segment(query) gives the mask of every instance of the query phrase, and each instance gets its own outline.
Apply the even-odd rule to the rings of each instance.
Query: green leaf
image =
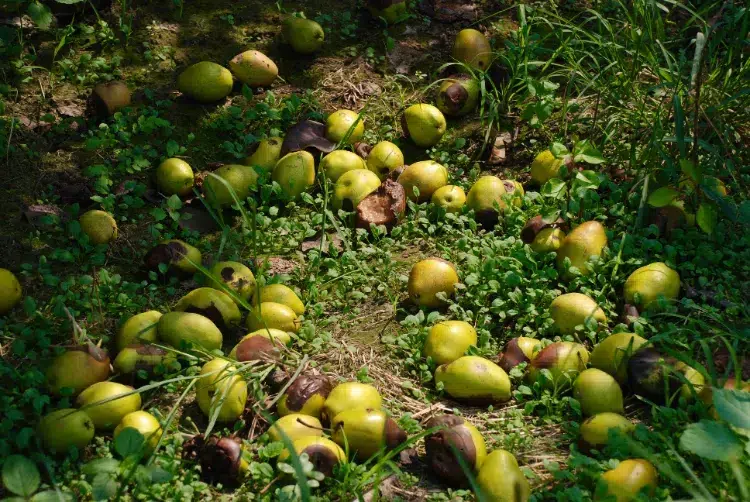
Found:
[[[542,188],[541,192],[543,196],[554,198],[558,198],[565,194],[565,182],[558,178],[552,178],[545,183]]]
[[[144,436],[136,429],[132,427],[125,427],[117,436],[114,442],[115,449],[120,456],[125,457],[138,454],[142,451],[145,440]]]
[[[667,187],[663,187],[656,190],[650,194],[647,201],[650,206],[657,208],[663,207],[668,205],[678,197],[679,192],[673,188]]]
[[[157,484],[164,483],[170,481],[173,477],[171,473],[160,467],[152,465],[146,468],[150,476],[151,482]]]
[[[554,142],[550,147],[550,151],[555,157],[560,159],[563,158],[569,154],[569,151],[565,145],[558,142]]]
[[[30,3],[28,7],[27,12],[30,17],[39,28],[44,29],[48,29],[53,19],[52,11],[45,5],[39,2],[33,1],[35,2]]]
[[[112,458],[99,458],[91,461],[85,464],[82,469],[83,474],[88,477],[94,477],[100,474],[117,474],[120,466],[120,461]]]
[[[575,162],[584,162],[595,165],[600,164],[604,162],[604,158],[597,148],[588,140],[583,140],[575,143],[573,156]]]
[[[29,497],[39,488],[40,482],[40,474],[34,462],[22,455],[12,455],[5,460],[2,471],[2,480],[4,485],[7,490],[17,495],[25,497]]]
[[[685,159],[680,159],[679,163],[682,173],[686,176],[691,180],[697,183],[700,183],[703,177],[703,173],[701,167],[695,165],[692,161]]]
[[[750,429],[750,392],[744,392],[732,389],[723,389],[713,388],[713,404],[720,417],[731,425],[743,429]]]
[[[705,459],[728,462],[735,461],[741,457],[744,447],[740,439],[726,424],[708,420],[703,420],[698,423],[690,424],[683,433],[680,439],[680,447],[684,450],[688,451]]]
[[[53,490],[47,490],[35,494],[30,500],[30,502],[63,502],[72,501],[73,499],[72,495],[68,493],[64,493]]]
[[[95,501],[111,500],[116,495],[118,487],[116,480],[110,475],[102,472],[95,477],[92,483],[92,495]]]
[[[739,209],[739,222],[745,225],[750,225],[750,200],[745,200],[740,204]]]
[[[707,203],[702,203],[699,207],[696,216],[696,222],[701,229],[708,234],[713,233],[718,220],[718,211],[714,205]]]

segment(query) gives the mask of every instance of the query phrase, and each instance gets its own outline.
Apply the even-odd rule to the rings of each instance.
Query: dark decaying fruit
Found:
[[[506,345],[504,351],[500,354],[498,364],[504,371],[508,372],[513,368],[522,363],[529,363],[535,352],[542,345],[540,340],[527,337],[517,337],[510,340]]]
[[[322,123],[310,120],[304,120],[289,128],[282,144],[280,156],[282,158],[289,153],[301,150],[305,150],[317,156],[320,153],[329,153],[333,151],[336,145],[326,138],[326,126]]]
[[[431,419],[425,424],[425,428],[446,427],[426,437],[426,449],[428,461],[438,478],[445,481],[452,486],[463,486],[467,485],[467,479],[458,456],[462,459],[465,466],[471,471],[475,471],[486,458],[486,447],[483,439],[475,427],[457,416],[443,415]]]
[[[236,357],[237,361],[242,362],[258,360],[263,360],[268,361],[277,360],[280,356],[279,343],[262,336],[256,335],[244,340],[237,345],[236,350]]]
[[[406,196],[404,188],[400,183],[387,179],[380,186],[376,191],[368,195],[357,205],[356,212],[356,227],[369,229],[371,224],[378,225],[384,225],[389,230],[393,228],[398,222],[406,209]]]
[[[697,393],[701,390],[703,381],[702,375],[690,367],[673,357],[663,355],[655,347],[645,347],[632,354],[628,361],[628,383],[635,394],[645,397],[657,403],[664,403],[679,391],[684,397],[689,398],[693,393],[692,386]]]
[[[200,257],[200,253],[194,248],[181,241],[175,240],[170,240],[157,245],[148,252],[144,259],[145,265],[148,270],[159,271],[159,267],[162,263],[168,266],[170,272],[174,272],[186,275],[194,273],[197,269],[187,260],[189,259],[195,261],[194,256]]]
[[[529,220],[521,231],[521,238],[524,243],[531,244],[539,233],[546,228],[559,228],[566,231],[568,230],[567,224],[562,218],[558,218],[554,221],[550,222],[545,221],[541,215],[537,215]]]
[[[196,461],[200,464],[202,477],[208,483],[220,483],[226,485],[233,485],[238,482],[242,471],[242,445],[238,439],[231,437],[221,437],[211,436],[207,441],[203,435],[197,435],[185,442],[183,449],[183,458]]]
[[[323,375],[306,374],[300,376],[293,382],[279,401],[277,405],[277,410],[281,416],[293,413],[302,413],[319,418],[324,403],[333,388],[333,385],[329,378]]]

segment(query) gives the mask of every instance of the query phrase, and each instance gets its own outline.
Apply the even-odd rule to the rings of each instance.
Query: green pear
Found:
[[[129,345],[139,343],[149,343],[157,341],[157,328],[158,322],[163,313],[156,311],[147,311],[131,317],[124,322],[119,328],[115,339],[118,352]]]
[[[177,86],[179,91],[197,101],[204,103],[214,102],[224,98],[232,91],[233,85],[233,78],[231,72],[222,66],[212,62],[204,61],[195,64],[189,67],[180,74],[177,81]]]
[[[248,329],[252,331],[268,328],[272,328],[294,333],[298,333],[300,326],[300,321],[295,311],[286,305],[274,302],[261,302],[255,309],[248,313],[246,324]]]
[[[283,441],[283,435],[293,442],[301,438],[310,436],[317,437],[323,437],[323,432],[322,425],[317,418],[297,413],[293,413],[284,416],[279,419],[269,428],[268,433],[272,441]]]
[[[469,323],[462,321],[443,321],[432,326],[425,340],[424,349],[425,356],[432,358],[437,365],[441,365],[450,363],[463,356],[470,347],[477,344],[477,335],[476,331]]]
[[[333,441],[360,459],[368,459],[384,448],[389,449],[395,449],[406,440],[406,433],[383,410],[359,408],[352,408],[339,413],[333,420],[331,424]]]
[[[433,257],[417,262],[411,269],[408,281],[408,288],[409,296],[413,303],[421,307],[435,308],[444,305],[444,301],[437,297],[438,293],[443,293],[448,297],[453,296],[455,285],[459,283],[458,275],[453,264],[442,259]]]
[[[618,430],[626,434],[632,431],[635,427],[633,423],[623,416],[617,413],[607,412],[603,412],[590,417],[582,423],[580,427],[581,439],[588,447],[599,448],[605,446],[608,442],[609,434],[611,430]]]
[[[183,197],[191,193],[194,185],[194,174],[190,165],[182,159],[176,158],[170,158],[161,163],[157,168],[155,177],[158,190],[162,193],[169,196],[176,195]]]
[[[230,69],[237,79],[247,85],[254,88],[270,86],[278,76],[278,67],[273,61],[260,51],[254,50],[248,50],[234,57],[229,63]]]
[[[22,297],[22,288],[20,283],[13,273],[6,269],[0,267],[0,315],[4,315],[14,308],[20,301]]]
[[[473,210],[478,221],[492,225],[497,222],[500,216],[497,208],[502,212],[507,209],[507,204],[503,197],[508,193],[505,183],[496,176],[481,176],[471,187],[467,196],[467,206]]]
[[[100,210],[90,210],[83,214],[79,219],[81,229],[88,237],[91,243],[95,245],[106,244],[112,240],[117,238],[118,230],[116,222],[112,216],[108,213]]]
[[[202,367],[196,388],[196,399],[201,410],[208,418],[216,417],[219,422],[226,422],[238,419],[245,410],[248,395],[247,384],[230,362],[224,359],[213,359]]]
[[[664,262],[655,262],[635,270],[627,279],[624,286],[624,294],[626,303],[636,306],[644,310],[653,310],[658,308],[658,299],[663,298],[667,303],[678,299],[680,288],[680,277],[678,273],[670,268]]]
[[[442,384],[446,393],[456,399],[469,402],[484,403],[493,403],[509,401],[511,394],[511,385],[509,377],[504,370],[489,360],[476,356],[463,356],[450,363],[438,367],[435,373],[435,384]]]
[[[279,160],[274,168],[272,175],[272,179],[280,185],[282,192],[291,198],[296,198],[314,184],[315,180],[315,163],[313,155],[306,151],[302,150],[287,154]]]
[[[344,174],[350,171],[366,169],[366,165],[364,160],[356,154],[352,152],[344,150],[336,150],[326,155],[321,161],[319,168],[326,178],[330,179],[334,183]]]
[[[298,17],[290,16],[284,22],[282,28],[282,36],[285,42],[290,45],[295,52],[302,54],[311,54],[320,49],[325,39],[324,29],[315,21]]]
[[[435,205],[443,208],[449,213],[456,213],[461,211],[466,202],[466,195],[464,191],[461,187],[454,185],[447,185],[437,189],[431,196],[431,202]]]
[[[283,138],[279,137],[272,137],[261,141],[257,144],[254,152],[244,160],[244,164],[250,166],[260,169],[265,172],[270,173],[274,168],[279,159],[283,142]]]
[[[335,417],[340,413],[346,410],[354,408],[373,409],[380,409],[382,405],[382,398],[376,388],[371,385],[358,382],[346,382],[338,385],[333,388],[328,395],[321,411],[322,422],[330,424]]]
[[[259,302],[272,302],[285,305],[293,310],[298,315],[303,315],[305,311],[305,307],[304,304],[294,291],[284,284],[270,284],[260,288],[259,297]]]
[[[471,77],[464,75],[449,77],[443,81],[438,89],[437,104],[438,109],[444,114],[451,117],[460,117],[469,113],[475,109],[479,102],[480,96],[480,87],[478,81]]]
[[[589,416],[604,412],[624,413],[623,394],[619,384],[612,376],[600,370],[593,368],[582,371],[573,384],[573,395],[579,402],[581,406],[581,410],[584,416]]]
[[[217,207],[225,207],[234,205],[238,202],[242,202],[249,196],[252,189],[257,183],[258,176],[253,167],[236,164],[229,164],[221,167],[206,177],[204,182],[203,189],[207,199],[212,206]],[[229,187],[233,190],[234,196],[232,194]]]
[[[112,430],[120,423],[124,416],[141,408],[141,397],[139,393],[133,393],[134,388],[110,381],[96,383],[87,388],[78,396],[76,403],[88,414],[97,430]]]
[[[552,301],[549,308],[550,315],[554,322],[554,327],[561,333],[565,335],[575,333],[576,326],[580,325],[584,325],[587,321],[596,324],[606,325],[607,319],[603,311],[594,300],[587,296],[580,293],[568,293],[559,296]]]
[[[607,237],[604,227],[598,221],[590,221],[582,223],[567,235],[557,253],[557,262],[558,268],[563,268],[564,264],[565,258],[569,258],[572,266],[577,268],[582,275],[587,275],[591,272],[588,263],[589,259],[593,256],[601,256],[604,248],[607,244]],[[568,270],[562,271],[564,277],[570,277]]]
[[[92,441],[95,433],[95,426],[88,414],[83,411],[68,408],[53,411],[42,418],[37,428],[37,434],[44,448],[54,454],[64,454],[72,448],[83,449]]]
[[[342,109],[336,111],[329,116],[326,121],[326,138],[335,143],[339,143],[346,139],[347,144],[352,144],[360,141],[364,133],[364,118],[354,111],[346,109]]]
[[[373,16],[385,20],[388,25],[396,24],[408,18],[409,14],[409,6],[407,0],[368,0],[368,9]]]
[[[333,208],[336,211],[343,209],[347,211],[354,211],[359,203],[368,195],[378,189],[381,183],[379,177],[374,173],[366,169],[357,169],[345,173],[338,179],[335,185],[334,193],[331,199]]]
[[[145,438],[145,452],[149,454],[154,451],[163,433],[160,423],[153,415],[147,412],[139,410],[130,413],[124,416],[119,424],[115,429],[113,434],[113,438],[116,442],[117,437],[126,429],[131,428],[139,432]]]
[[[414,201],[421,202],[428,201],[436,190],[448,184],[448,170],[442,165],[431,160],[417,162],[406,167],[400,175],[398,181],[404,188],[408,198]],[[419,195],[415,195],[414,187],[417,188]]]
[[[256,281],[252,272],[248,267],[241,263],[230,261],[222,261],[214,264],[210,270],[211,274],[211,278],[206,282],[208,286],[218,290],[224,291],[223,286],[228,288],[245,301],[249,301],[253,297],[256,287]]]
[[[658,484],[658,473],[655,467],[649,461],[642,459],[628,459],[620,462],[617,467],[602,474],[601,479],[606,486],[605,499],[610,501],[614,497],[615,502],[629,502],[636,499],[639,493],[645,493],[649,497],[653,498],[653,493]],[[594,500],[605,500],[597,496]],[[643,489],[648,487],[648,491]]]
[[[73,396],[94,384],[106,380],[110,374],[110,359],[104,350],[88,342],[87,345],[76,346],[67,350],[53,359],[46,370],[46,380],[51,393],[57,396],[63,394],[63,389],[72,389]]]
[[[528,481],[519,467],[516,458],[509,452],[501,449],[492,451],[486,458],[478,472],[476,480],[482,496],[481,500],[488,502],[525,502],[529,500],[531,491]]]
[[[549,150],[545,150],[536,156],[531,165],[531,177],[533,182],[539,186],[541,186],[551,179],[559,177],[561,168],[565,160],[555,157],[554,154]]]
[[[336,465],[342,463],[346,463],[346,454],[338,445],[329,439],[317,436],[306,436],[298,439],[293,442],[293,449],[297,455],[307,454],[309,460],[312,464],[314,470],[321,473],[327,477],[331,476]],[[278,461],[289,463],[290,452],[286,449],[278,456]]]
[[[437,144],[443,136],[447,128],[447,124],[444,116],[440,110],[434,106],[428,104],[420,103],[408,107],[404,112],[402,119],[402,126],[405,134],[419,147],[428,148]]]
[[[172,366],[176,361],[176,355],[172,352],[154,345],[147,345],[139,344],[125,347],[118,354],[113,362],[113,366],[116,372],[120,374],[131,374],[140,371],[144,371],[151,376],[157,367],[162,366]]]
[[[591,366],[601,370],[611,375],[621,384],[627,383],[627,373],[628,361],[631,355],[636,352],[639,348],[647,343],[647,340],[637,335],[629,333],[615,333],[604,339],[595,346],[591,354],[590,361]]]
[[[532,250],[537,253],[546,253],[556,251],[561,247],[562,243],[566,236],[566,234],[559,228],[548,227],[548,228],[543,229],[535,236],[534,240],[530,245]]]
[[[488,69],[492,60],[492,48],[487,38],[480,32],[474,29],[464,29],[459,32],[454,43],[452,55],[458,61],[466,64],[475,69],[484,71]]]
[[[392,172],[404,165],[405,162],[403,153],[396,145],[388,141],[381,141],[374,146],[367,157],[366,164],[368,169],[378,175],[381,180],[385,180]]]
[[[185,345],[189,347],[194,345],[210,351],[220,349],[223,341],[222,333],[216,325],[209,319],[199,314],[187,312],[170,312],[161,317],[158,324],[158,330],[159,338],[168,344],[178,349],[182,349]]]
[[[190,312],[199,314],[209,319],[218,327],[223,330],[227,329],[232,325],[239,324],[241,318],[241,314],[236,304],[229,295],[219,290],[208,287],[201,287],[190,292],[181,298],[174,307],[174,310],[178,312]]]

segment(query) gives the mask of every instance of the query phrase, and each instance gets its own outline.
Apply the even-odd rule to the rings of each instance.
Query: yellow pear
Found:
[[[588,263],[589,259],[593,256],[601,256],[604,248],[607,244],[607,237],[604,227],[598,221],[589,221],[583,223],[577,227],[567,235],[557,253],[557,262],[558,268],[562,268],[564,265],[565,258],[569,258],[572,266],[576,267],[580,271],[582,275],[587,275],[591,272]],[[569,276],[568,270],[563,270],[563,276]]]
[[[231,365],[229,361],[222,359],[213,359],[202,367],[196,387],[196,399],[201,410],[207,417],[216,416],[218,421],[226,422],[238,419],[244,411],[248,396],[247,384],[240,375],[235,367]]]
[[[332,198],[332,206],[335,211],[342,209],[346,211],[354,211],[359,203],[368,195],[378,189],[381,183],[379,177],[374,173],[366,169],[357,169],[345,173],[337,180]]]
[[[97,430],[113,430],[126,415],[140,409],[142,403],[140,393],[134,393],[132,387],[109,381],[94,383],[82,392],[75,401],[91,419]]]
[[[178,349],[189,348],[194,345],[209,351],[221,348],[223,340],[222,334],[218,327],[208,318],[196,313],[188,312],[170,312],[161,317],[157,326],[159,338],[166,343]]]
[[[286,436],[289,440],[293,442],[300,438],[312,436],[315,437],[323,437],[323,432],[322,425],[318,419],[314,417],[297,413],[293,413],[284,416],[280,418],[269,428],[268,433],[272,441],[283,441],[283,436]]]
[[[469,323],[462,321],[443,321],[433,326],[430,330],[425,340],[424,349],[425,356],[432,358],[437,365],[441,365],[450,363],[463,356],[470,346],[477,344],[477,334],[475,330]]]
[[[496,206],[501,212],[507,210],[507,204],[503,198],[508,193],[504,182],[496,176],[481,176],[471,187],[467,196],[467,206],[475,212],[475,216],[479,222],[494,225],[498,220],[500,215]]]
[[[402,118],[402,126],[406,135],[419,147],[428,148],[437,144],[443,136],[447,128],[447,124],[444,116],[440,110],[432,105],[421,103],[410,106],[406,109]]]
[[[306,151],[302,150],[287,154],[279,160],[274,168],[272,175],[272,179],[279,184],[283,192],[290,198],[296,198],[314,184],[315,180],[315,163],[313,155]]]
[[[356,154],[352,152],[344,150],[336,150],[326,155],[321,161],[319,168],[326,178],[330,179],[334,183],[344,174],[351,171],[366,169],[366,165],[364,160]]]
[[[367,157],[366,165],[368,169],[376,174],[383,180],[399,167],[403,166],[405,162],[403,153],[396,145],[388,141],[381,141],[374,146]]]
[[[347,144],[352,144],[360,141],[364,133],[364,118],[354,111],[345,109],[341,109],[331,114],[326,121],[326,137],[331,141],[338,144],[346,138]]]
[[[203,186],[203,190],[209,203],[215,207],[227,207],[242,202],[249,196],[252,189],[257,183],[258,176],[253,167],[239,164],[229,164],[221,167],[206,177]]]
[[[163,313],[156,311],[147,311],[131,317],[124,322],[118,330],[116,337],[116,344],[118,351],[123,349],[129,345],[141,343],[151,343],[157,341],[157,325]]]
[[[270,284],[260,288],[259,298],[259,302],[273,302],[285,305],[293,310],[298,315],[304,314],[305,310],[304,304],[293,290],[284,284]]]
[[[177,85],[180,92],[200,102],[207,103],[214,102],[224,98],[231,92],[233,85],[233,78],[231,72],[222,66],[212,62],[204,61],[195,64],[189,67],[180,74],[177,81]]]
[[[594,300],[587,296],[580,293],[568,293],[559,296],[552,301],[549,308],[550,315],[554,322],[555,327],[561,334],[574,334],[576,326],[585,324],[587,322],[606,324],[607,320],[606,316],[603,311]]]
[[[159,421],[151,414],[147,412],[139,410],[130,413],[124,416],[119,424],[114,430],[113,437],[115,440],[125,429],[130,428],[137,430],[145,439],[146,452],[149,453],[155,449],[160,439],[163,432]]]
[[[533,182],[540,186],[545,184],[548,180],[559,176],[561,166],[563,165],[563,159],[557,159],[550,150],[545,150],[536,156],[531,165],[531,177]]]
[[[368,459],[384,448],[393,449],[397,447],[406,440],[406,434],[393,419],[388,416],[385,411],[361,408],[352,408],[339,413],[333,420],[331,424],[332,434],[332,439],[338,444],[360,459]]]
[[[90,210],[83,214],[79,219],[81,229],[88,237],[91,243],[97,245],[106,244],[117,237],[118,233],[117,225],[114,219],[109,213],[99,210]]]
[[[519,467],[516,458],[509,452],[505,450],[495,450],[488,454],[479,471],[476,480],[485,502],[525,502],[529,500],[531,491],[528,481]]]
[[[638,493],[648,488],[645,492],[651,496],[658,483],[658,473],[655,467],[649,461],[642,459],[627,459],[619,463],[618,466],[604,473],[601,478],[607,487],[606,494],[607,497],[615,497],[615,502],[629,502],[635,499]],[[595,500],[604,500],[598,498]]]
[[[263,302],[248,314],[246,324],[249,330],[254,331],[267,328],[272,328],[295,333],[299,332],[300,322],[294,310],[283,304],[272,302]]]
[[[365,384],[358,382],[346,382],[338,385],[332,389],[325,400],[321,414],[322,419],[324,423],[331,423],[333,419],[345,410],[356,408],[369,409],[380,409],[382,404],[382,398],[376,388],[369,384]]]
[[[229,63],[229,67],[238,80],[246,84],[251,87],[266,87],[271,85],[278,75],[278,69],[276,64],[264,54],[256,50],[248,50],[234,57]]]
[[[655,262],[635,270],[627,279],[624,286],[625,301],[629,304],[634,305],[646,310],[658,307],[658,298],[662,298],[667,302],[673,301],[678,298],[680,289],[680,277],[678,273],[670,268],[664,262]]]
[[[94,437],[95,427],[89,416],[83,411],[68,408],[53,411],[42,418],[37,428],[37,434],[42,444],[46,450],[54,454],[64,454],[73,447],[79,450],[85,448]]]
[[[164,161],[157,167],[156,174],[156,185],[160,192],[166,195],[177,195],[182,197],[191,193],[194,183],[194,174],[190,165],[182,159],[176,158],[171,158]]]
[[[6,269],[0,267],[0,315],[3,315],[7,313],[19,303],[22,297],[22,288],[20,283],[13,273]]]
[[[435,373],[435,384],[442,384],[446,393],[455,399],[477,403],[492,403],[509,401],[511,394],[511,385],[509,377],[504,370],[491,361],[477,356],[463,356],[450,363],[438,367]]]
[[[564,388],[569,387],[580,373],[585,369],[589,359],[589,353],[583,345],[572,342],[555,342],[545,347],[536,353],[529,366],[528,379],[532,382],[536,381],[544,369],[549,370],[551,379],[545,379],[544,385],[550,388]]]
[[[437,295],[442,292],[448,297],[452,296],[456,285],[459,281],[458,275],[453,264],[442,259],[433,257],[418,262],[411,269],[408,282],[409,295],[412,302],[421,307],[435,308],[444,304],[443,300],[439,299]]]
[[[615,333],[604,339],[595,346],[591,354],[590,361],[592,367],[599,369],[615,377],[618,382],[622,384],[627,381],[627,373],[628,361],[631,355],[636,352],[639,348],[647,343],[647,340],[637,335],[630,333]]]
[[[429,200],[435,191],[448,184],[448,170],[442,165],[431,160],[417,162],[406,167],[399,177],[398,182],[404,187],[407,197],[414,201],[423,202]],[[419,195],[415,195],[414,188],[417,188]]]
[[[536,236],[530,246],[533,251],[537,253],[544,253],[556,251],[561,247],[562,243],[566,236],[562,229],[549,227],[548,228],[542,229]]]
[[[585,370],[578,376],[573,385],[573,395],[580,404],[582,412],[584,416],[589,416],[604,412],[624,413],[623,395],[621,387],[613,377],[605,372],[595,368],[590,368]]]
[[[312,435],[299,438],[293,442],[293,448],[297,455],[307,454],[309,460],[312,464],[315,471],[319,472],[327,476],[331,476],[335,467],[337,464],[346,462],[346,456],[344,451],[335,443],[329,439]],[[287,462],[290,456],[289,451],[285,449],[278,457],[278,462]]]
[[[230,261],[216,262],[210,270],[211,274],[211,278],[207,281],[208,286],[218,290],[224,291],[222,285],[228,288],[245,301],[251,300],[255,292],[256,281],[252,272],[248,267],[241,263]]]
[[[488,70],[492,59],[492,51],[491,46],[487,38],[480,32],[474,29],[464,29],[459,32],[454,43],[453,54],[454,59],[464,63],[478,70]]]
[[[265,172],[271,172],[280,158],[280,155],[283,142],[283,138],[279,137],[273,137],[263,140],[258,143],[254,152],[242,162],[246,165],[258,168]]]
[[[432,195],[431,202],[435,205],[443,208],[449,213],[455,213],[460,212],[466,202],[466,195],[464,191],[461,187],[454,185],[447,185],[437,189]]]

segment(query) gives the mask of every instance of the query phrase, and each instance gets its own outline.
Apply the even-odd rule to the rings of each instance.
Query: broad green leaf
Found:
[[[718,211],[714,205],[707,203],[702,203],[699,207],[696,216],[696,222],[701,229],[708,234],[713,233],[718,220]]]
[[[600,164],[604,162],[604,158],[597,148],[588,140],[583,140],[576,143],[574,147],[574,162],[584,162],[595,165]]]
[[[550,150],[553,155],[557,158],[563,158],[569,154],[569,151],[565,145],[559,142],[555,142],[550,146]]]
[[[697,183],[700,183],[703,177],[703,173],[701,167],[695,165],[692,161],[685,159],[680,159],[679,163],[682,173],[686,176],[691,180]]]
[[[126,457],[140,453],[142,450],[145,440],[144,436],[136,429],[132,427],[125,427],[117,436],[114,442],[115,449],[120,456]]]
[[[110,474],[115,474],[118,472],[120,465],[120,461],[112,458],[99,458],[86,463],[82,469],[83,474],[88,477],[94,477],[99,474],[105,473]]]
[[[34,462],[22,455],[11,455],[5,461],[2,471],[2,480],[6,489],[14,494],[24,497],[29,497],[39,488],[40,482],[40,474]]]
[[[51,10],[40,2],[35,1],[30,3],[27,10],[29,16],[40,29],[48,29],[53,19],[53,16]]]
[[[720,417],[731,425],[743,429],[750,429],[750,393],[732,389],[721,389],[713,388],[713,404]]]
[[[102,473],[95,477],[92,483],[92,495],[95,501],[104,501],[113,499],[117,492],[118,486],[116,481],[110,474]]]
[[[31,496],[30,502],[66,502],[73,500],[72,494],[60,492],[54,490],[48,490],[36,493],[32,498]]]
[[[735,461],[741,457],[744,448],[744,444],[736,434],[724,423],[707,420],[703,420],[698,423],[690,424],[683,433],[680,439],[680,447],[684,450],[688,451],[705,459],[728,462]]]
[[[558,178],[552,178],[543,185],[541,192],[543,196],[554,198],[558,198],[565,193],[565,182]]]
[[[676,199],[679,194],[678,191],[670,187],[663,187],[656,190],[650,194],[647,201],[650,206],[658,208],[666,206]]]

